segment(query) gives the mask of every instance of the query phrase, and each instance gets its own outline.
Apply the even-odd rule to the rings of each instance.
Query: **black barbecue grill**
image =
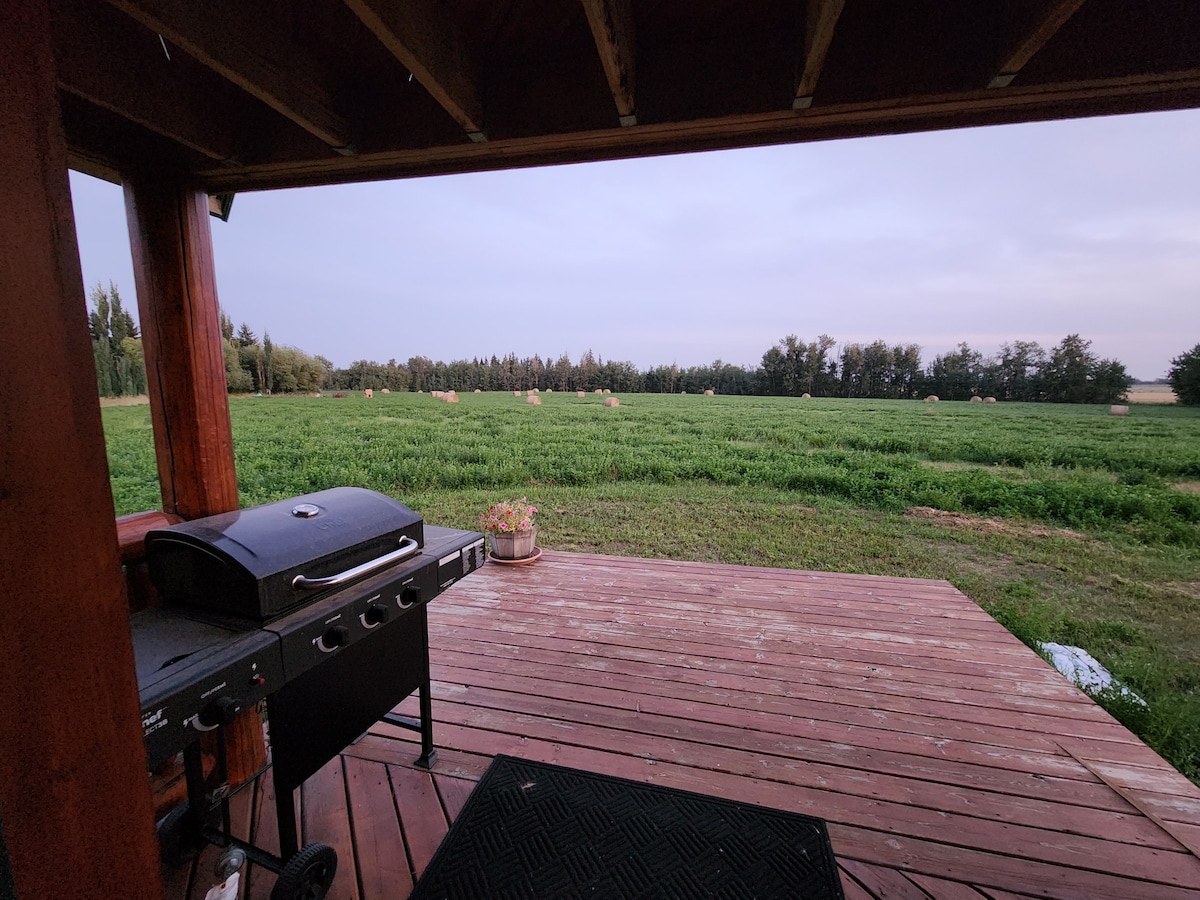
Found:
[[[164,604],[134,615],[131,620],[146,748],[152,768],[183,751],[189,798],[188,807],[171,818],[187,842],[233,847],[257,863],[280,872],[272,900],[323,896],[336,871],[336,854],[322,843],[299,848],[292,792],[374,723],[384,721],[421,732],[421,754],[416,764],[429,768],[435,759],[432,731],[426,603],[485,562],[482,534],[427,526],[413,510],[381,494],[357,488],[337,488],[151,531],[146,536],[147,566]],[[217,731],[263,698],[267,701],[281,853],[278,857],[231,837],[226,791],[207,792],[201,768],[199,738],[204,731]],[[411,719],[389,712],[412,692],[419,692],[419,719]],[[222,814],[219,828],[207,822],[216,809]],[[223,741],[219,741],[219,764],[223,770]]]
[[[417,513],[387,496],[361,488],[341,487],[154,530],[146,535],[146,552],[150,575],[168,605],[221,612],[256,620],[267,620],[416,554],[424,544],[424,522]]]

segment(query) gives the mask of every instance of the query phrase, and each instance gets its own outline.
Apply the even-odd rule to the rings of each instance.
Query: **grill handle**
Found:
[[[319,578],[309,578],[303,575],[297,575],[292,581],[292,587],[297,590],[309,590],[340,586],[387,567],[394,563],[413,555],[420,549],[420,545],[410,537],[400,537],[400,547],[396,550],[335,575]]]

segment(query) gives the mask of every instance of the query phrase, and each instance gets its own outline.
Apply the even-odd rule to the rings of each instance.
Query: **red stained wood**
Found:
[[[154,898],[161,892],[124,585],[122,578],[67,171],[67,151],[59,121],[48,3],[0,1],[0,85],[0,198],[0,334],[5,335],[0,365],[6,396],[0,407],[0,533],[3,537],[0,631],[7,641],[0,686],[0,812],[16,895],[25,900],[76,896]],[[54,622],[52,640],[42,623]]]
[[[773,603],[754,591],[757,585],[779,594],[786,576],[754,570],[644,561],[642,583],[615,582],[609,558],[549,553],[521,576],[490,566],[440,596],[430,607],[438,759],[431,774],[414,768],[417,734],[382,724],[344,752],[345,769],[386,767],[391,779],[390,797],[351,789],[348,816],[357,825],[394,801],[403,823],[394,849],[421,871],[494,754],[503,753],[820,816],[827,820],[849,900],[895,897],[990,900],[1035,896],[1067,900],[1194,900],[1200,890],[1200,861],[1177,841],[1200,832],[1200,792],[1116,723],[1080,710],[1082,701],[1067,691],[1057,716],[1048,667],[1009,637],[1010,647],[984,629],[948,637],[953,658],[940,660],[936,636],[923,645],[930,685],[881,665],[892,685],[888,693],[823,683],[813,672],[848,673],[845,646],[830,650],[820,642],[776,642],[752,650],[761,621],[737,615],[735,601],[761,610]],[[975,639],[995,650],[991,657],[1026,661],[995,678],[990,657],[971,662]],[[977,608],[951,588],[923,582],[916,589],[941,593],[939,604]],[[707,609],[697,601],[706,580],[720,581],[725,593]],[[807,617],[804,573],[798,573],[792,616]],[[885,604],[876,606],[873,628],[885,638],[892,632]],[[822,606],[838,593],[837,576],[822,576]],[[900,581],[889,586],[897,607],[906,605]],[[1021,699],[1033,697],[1044,707],[1032,715]],[[409,698],[397,709],[415,714],[417,700]],[[774,628],[786,628],[788,618],[776,609]],[[679,606],[680,582],[693,598]],[[1092,729],[1091,738],[1068,736],[1078,729]],[[858,652],[867,652],[871,641],[857,637]],[[520,584],[521,596],[509,596],[507,585]],[[855,576],[846,596],[863,588]],[[957,689],[973,702],[954,702]],[[1025,680],[1039,690],[1021,693]],[[553,587],[570,580],[570,592]]]
[[[127,565],[141,560],[145,556],[144,541],[146,533],[152,529],[163,527],[183,521],[181,517],[157,511],[147,511],[118,517],[116,521],[121,563]]]
[[[448,826],[430,774],[423,771],[402,766],[392,766],[390,772],[393,792],[404,830],[404,835],[414,875],[419,879],[448,830]]]
[[[897,900],[930,900],[931,896],[897,870],[885,867],[871,865],[853,860],[846,860],[841,863],[842,868],[866,889],[872,896]]]
[[[690,718],[725,717],[724,709],[733,706],[758,719],[759,726],[770,730],[776,716],[811,718],[814,727],[851,726],[926,737],[934,730],[938,735],[937,755],[943,759],[945,742],[952,741],[1058,754],[1061,749],[1052,736],[1025,730],[1011,723],[962,721],[938,716],[939,710],[919,705],[908,710],[883,708],[876,698],[872,707],[852,705],[862,697],[852,692],[823,692],[817,696],[787,680],[724,676],[718,679],[705,678],[705,672],[677,668],[668,679],[651,664],[598,659],[586,656],[566,656],[575,666],[557,666],[555,684],[560,691],[571,691],[576,684],[607,690],[612,699],[605,705],[620,704],[623,692],[636,693],[638,709],[663,712],[680,709]],[[446,649],[437,657],[461,673],[453,676],[447,671],[443,680],[488,684],[491,675],[529,676],[529,663],[555,659],[555,653],[527,647],[489,644],[487,658]],[[1095,746],[1094,755],[1119,756],[1132,745],[1117,741]],[[454,641],[442,642],[443,648],[459,646]],[[782,724],[786,732],[792,731],[791,725]]]
[[[845,900],[875,900],[877,899],[861,885],[850,876],[846,871],[839,869],[839,874],[844,894]]]
[[[124,188],[160,482],[164,510],[189,520],[239,508],[209,220],[207,196],[170,172],[144,171],[127,173]]]
[[[907,879],[922,889],[935,900],[988,900],[985,896],[967,884],[951,881],[917,873],[905,873]]]
[[[434,776],[434,782],[437,787],[447,819],[452,823],[458,816],[475,786],[475,781],[463,778],[440,776]]]
[[[346,788],[341,757],[330,761],[304,783],[301,790],[302,828],[301,846],[317,842],[327,844],[336,851],[339,863],[334,880],[326,895],[329,900],[360,900],[353,844],[348,808]]]
[[[853,748],[835,738],[826,742],[765,734],[742,725],[734,715],[724,722],[698,722],[627,710],[618,712],[590,706],[578,708],[477,688],[469,692],[471,706],[507,709],[521,715],[524,722],[535,722],[531,715],[538,714],[548,734],[563,733],[571,727],[574,741],[588,740],[581,732],[593,726],[618,735],[628,730],[669,741],[678,753],[702,753],[705,747],[737,748],[755,754],[756,766],[773,765],[777,779],[865,797],[938,810],[954,809],[994,820],[1039,827],[1052,819],[1060,829],[1107,839],[1177,851],[1180,845],[1155,822],[1133,814],[1133,806],[1100,790],[1089,791],[1077,781],[1062,779],[1030,781],[1026,775],[1005,777],[982,762],[947,773],[945,763]],[[1105,813],[1084,804],[1092,796],[1120,810]],[[460,722],[454,706],[443,721]],[[527,737],[534,734],[532,724],[524,730]],[[1022,790],[1027,796],[1013,796]]]
[[[347,794],[352,812],[352,824],[355,852],[362,892],[365,899],[407,896],[412,890],[413,882],[389,781],[387,766],[383,763],[347,756],[344,760]]]

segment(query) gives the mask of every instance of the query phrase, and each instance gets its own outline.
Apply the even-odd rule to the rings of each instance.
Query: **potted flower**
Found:
[[[480,517],[481,529],[489,535],[493,557],[500,560],[519,560],[534,556],[537,551],[535,544],[537,529],[534,519],[537,509],[523,497],[517,500],[507,500],[492,504]]]

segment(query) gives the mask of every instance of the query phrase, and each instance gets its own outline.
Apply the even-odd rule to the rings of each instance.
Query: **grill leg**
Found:
[[[290,860],[299,850],[298,826],[295,812],[294,797],[294,789],[287,785],[276,782],[275,786],[276,800],[276,813],[279,835],[280,857],[284,862]]]
[[[426,679],[420,684],[419,693],[421,747],[422,752],[414,764],[421,768],[430,769],[436,761],[437,755],[434,745],[430,680]],[[428,665],[424,671],[428,672]]]

